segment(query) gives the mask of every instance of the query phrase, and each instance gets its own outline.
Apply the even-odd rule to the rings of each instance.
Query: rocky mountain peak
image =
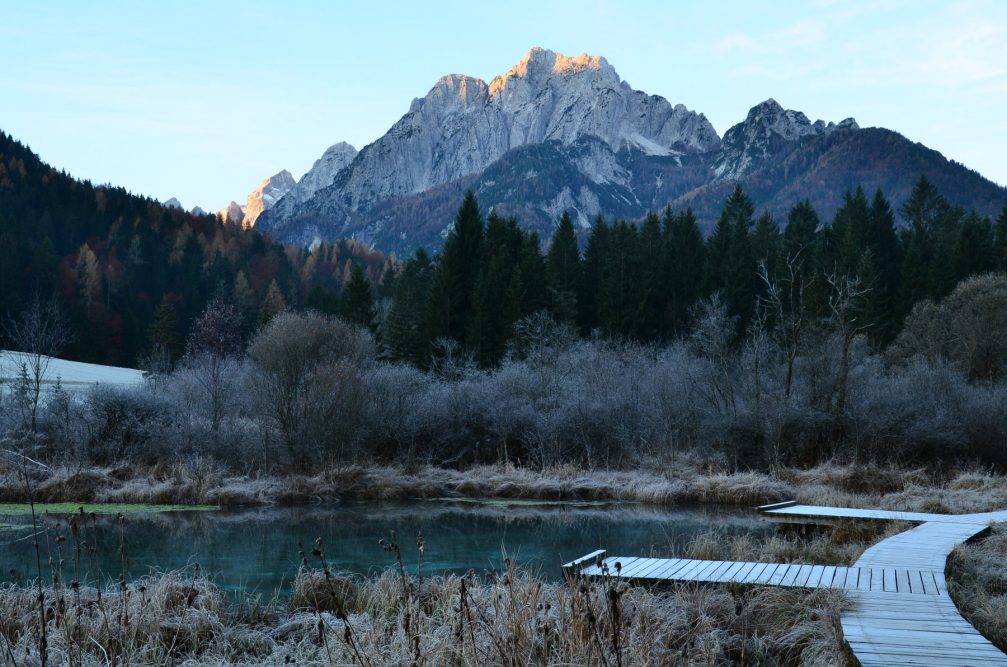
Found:
[[[283,170],[266,179],[254,190],[248,195],[244,209],[244,215],[242,219],[242,226],[246,228],[253,227],[261,214],[272,207],[293,189],[296,184],[295,180],[288,170]]]
[[[783,108],[774,98],[770,98],[751,108],[743,122],[732,127],[724,134],[720,152],[713,165],[716,177],[722,179],[736,178],[749,173],[777,153],[804,137],[828,134],[838,128],[858,129],[855,119],[847,118],[839,124],[818,120],[812,123],[805,114],[799,111]]]
[[[414,107],[419,103],[423,105],[431,105],[443,112],[447,112],[472,106],[483,106],[488,98],[488,85],[480,79],[460,74],[450,74],[441,77],[434,86],[423,99],[414,102]]]
[[[592,184],[625,183],[631,173],[617,163],[640,154],[682,161],[715,152],[721,140],[705,116],[664,98],[632,89],[603,57],[584,54],[571,57],[542,48],[533,48],[512,68],[488,84],[480,79],[455,73],[440,78],[424,97],[414,100],[408,112],[381,138],[364,148],[345,168],[306,197],[291,195],[261,218],[260,225],[275,233],[290,227],[289,235],[306,240],[323,221],[327,235],[351,234],[350,226],[365,224],[375,228],[359,234],[366,239],[386,222],[370,218],[379,205],[479,174],[511,151],[542,144],[556,144],[573,169]],[[590,194],[576,195],[585,198],[584,215],[593,215],[598,209]]]
[[[161,203],[166,208],[185,209],[181,203],[176,197],[172,197]]]
[[[615,71],[603,57],[590,55],[583,53],[572,58],[540,47],[532,47],[518,63],[505,73],[494,78],[490,85],[490,95],[494,96],[505,90],[509,81],[517,79],[540,83],[554,76],[568,78],[584,72],[595,76],[601,75],[605,78],[618,82],[619,78]]]
[[[245,212],[244,207],[240,205],[235,201],[231,201],[228,205],[217,212],[217,216],[226,224],[233,224],[237,225],[242,224]]]

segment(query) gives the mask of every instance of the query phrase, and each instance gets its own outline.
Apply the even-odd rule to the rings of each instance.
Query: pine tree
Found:
[[[524,235],[513,218],[501,218],[492,213],[488,219],[480,266],[473,297],[473,313],[468,334],[468,345],[481,365],[487,367],[496,365],[502,358],[515,321],[520,317],[521,300],[522,294],[509,294],[515,275],[519,274]]]
[[[432,341],[442,337],[450,338],[463,345],[471,325],[473,292],[479,269],[483,237],[483,220],[473,193],[468,191],[461,206],[437,263],[428,300],[426,318],[426,337]]]
[[[754,205],[738,184],[727,200],[716,229],[708,244],[709,259],[707,285],[709,291],[720,290],[731,315],[736,317],[739,334],[745,330],[754,311],[757,285],[757,268],[751,240],[751,230],[753,225]]]
[[[601,332],[610,337],[627,337],[635,334],[635,323],[637,312],[636,290],[638,286],[638,240],[636,227],[620,220],[611,227],[611,237],[607,247],[608,251],[604,261],[606,270],[599,286],[598,301],[598,315]]]
[[[690,322],[690,314],[703,295],[703,284],[705,271],[706,251],[702,235],[691,207],[675,216],[669,208],[664,212],[664,219],[668,273],[667,283],[668,291],[668,325],[666,330],[668,337],[684,334]]]
[[[782,250],[782,239],[779,227],[771,214],[767,210],[758,218],[752,238],[752,252],[757,264],[765,264],[770,275],[775,275]]]
[[[993,227],[988,219],[981,218],[973,209],[964,219],[959,229],[959,233],[954,248],[954,257],[953,261],[955,276],[955,284],[973,275],[991,271],[995,267]]]
[[[936,291],[934,283],[934,260],[937,220],[946,203],[933,185],[925,176],[921,176],[914,187],[909,198],[900,209],[901,214],[908,224],[902,235],[902,244],[904,251],[901,270],[898,320],[903,320],[916,302],[925,297],[932,297]]]
[[[783,254],[785,259],[792,260],[802,257],[810,259],[817,236],[817,231],[820,223],[817,213],[811,204],[809,200],[805,199],[792,207],[788,214],[787,225],[783,233]]]
[[[550,310],[557,321],[572,323],[576,320],[577,294],[581,271],[581,261],[574,226],[568,213],[564,212],[551,240],[547,258]]]
[[[578,322],[582,332],[587,335],[601,326],[599,314],[601,288],[607,278],[608,270],[607,261],[611,234],[611,230],[600,214],[594,222],[586,246],[579,290],[578,307]]]
[[[635,320],[635,334],[638,339],[645,341],[657,340],[664,332],[664,325],[668,301],[667,268],[666,264],[667,254],[659,217],[651,212],[646,217],[639,232],[637,258],[639,269],[639,282],[634,290],[638,293]]]
[[[422,367],[428,362],[430,341],[424,335],[424,310],[433,270],[433,265],[425,250],[421,248],[406,263],[401,273],[396,280],[396,285],[391,307],[382,325],[382,338],[390,357],[395,360],[403,360]]]
[[[870,211],[866,196],[862,188],[858,186],[855,192],[846,191],[843,203],[837,211],[832,226],[833,254],[829,269],[851,278],[857,276],[857,268],[863,253],[869,249],[868,240],[870,229]],[[859,276],[862,282],[871,280],[874,276]]]
[[[895,226],[894,214],[880,187],[876,192],[869,211],[869,226],[867,241],[874,264],[874,289],[865,296],[865,308],[868,316],[874,325],[869,331],[874,342],[881,345],[891,342],[897,333],[899,325],[897,314],[900,268],[899,242]]]
[[[372,331],[376,331],[374,303],[370,281],[366,277],[363,270],[359,264],[354,264],[350,279],[344,288],[340,306],[340,315],[345,320],[362,326]]]
[[[996,268],[1000,271],[1007,271],[1007,203],[1006,201],[995,223],[995,238],[994,259]]]

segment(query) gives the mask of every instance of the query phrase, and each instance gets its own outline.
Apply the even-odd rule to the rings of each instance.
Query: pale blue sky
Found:
[[[458,72],[489,79],[514,65],[532,45],[572,55],[583,52],[605,56],[630,85],[705,113],[720,134],[744,117],[751,106],[770,97],[813,118],[837,121],[853,115],[862,126],[886,126],[925,144],[1003,184],[1007,184],[1007,1],[952,2],[880,0],[869,2],[673,2],[581,1],[431,2],[75,2],[0,0],[0,127],[31,146],[52,164],[95,182],[110,182],[161,199],[176,195],[186,207],[220,208],[231,199],[242,200],[262,179],[285,167],[299,178],[328,145],[345,139],[359,148],[381,136],[443,73]]]

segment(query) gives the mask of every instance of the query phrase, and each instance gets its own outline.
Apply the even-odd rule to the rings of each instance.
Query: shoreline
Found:
[[[542,471],[501,465],[471,467],[463,470],[426,466],[409,469],[384,466],[346,466],[329,468],[314,475],[238,475],[210,466],[94,467],[55,466],[36,473],[32,481],[31,500],[37,503],[141,503],[159,505],[211,505],[225,508],[433,498],[546,501],[630,501],[662,506],[710,504],[752,507],[787,500],[819,505],[873,507],[894,510],[954,513],[990,511],[1007,507],[1007,477],[967,468],[939,479],[919,469],[828,463],[805,469],[779,469],[775,473],[706,471],[695,465],[671,472],[583,470],[567,466]],[[17,470],[0,470],[0,503],[26,503],[30,498]]]

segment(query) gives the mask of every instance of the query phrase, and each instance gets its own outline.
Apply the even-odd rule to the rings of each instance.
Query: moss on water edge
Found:
[[[39,503],[34,505],[35,515],[63,515],[76,514],[82,512],[86,514],[117,514],[158,513],[188,511],[214,511],[221,510],[220,506],[212,505],[182,505],[127,503],[86,503],[61,502],[57,503]],[[7,517],[16,517],[31,516],[32,507],[26,503],[0,503],[0,516]],[[2,530],[5,524],[0,524]]]

